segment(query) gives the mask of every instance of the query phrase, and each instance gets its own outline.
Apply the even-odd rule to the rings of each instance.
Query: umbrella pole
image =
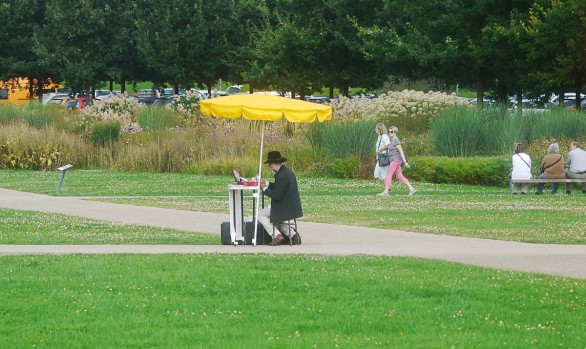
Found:
[[[255,199],[256,201],[256,205],[254,224],[254,229],[253,246],[256,246],[257,233],[258,227],[258,218],[260,202],[260,197],[261,193],[260,185],[262,166],[262,162],[264,142],[264,131],[265,123],[264,120],[262,124],[261,135],[261,140],[259,160],[259,165],[257,178],[258,180],[257,187],[257,191]]]

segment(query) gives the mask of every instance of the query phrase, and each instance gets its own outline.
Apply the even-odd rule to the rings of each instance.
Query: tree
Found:
[[[194,82],[206,84],[209,94],[214,82],[218,79],[233,75],[229,69],[234,58],[231,54],[238,45],[237,36],[233,36],[235,5],[233,1],[221,0],[210,2],[199,0],[177,0],[166,2],[143,0],[140,4],[143,9],[141,18],[138,22],[139,34],[138,45],[141,56],[147,63],[150,69],[160,74],[159,80],[179,84],[188,85]]]
[[[138,53],[136,42],[137,38],[140,34],[135,24],[141,13],[138,8],[136,2],[121,0],[109,0],[104,9],[104,13],[107,23],[107,35],[110,39],[109,45],[103,52],[102,60],[105,62],[104,69],[99,76],[100,80],[105,80],[110,81],[110,90],[112,87],[112,81],[120,81],[122,93],[125,89],[126,81],[141,81],[150,79],[154,72],[147,70],[145,62],[141,58]]]
[[[43,82],[50,76],[54,79],[58,77],[55,71],[40,63],[37,55],[31,42],[33,37],[38,33],[44,22],[45,8],[40,0],[23,0],[21,1],[10,1],[0,4],[0,39],[0,80],[4,80],[16,77],[27,77],[29,82],[29,95],[31,99],[36,95],[42,95],[42,88]],[[38,81],[37,86],[32,82]]]
[[[89,95],[91,89],[104,75],[108,63],[104,58],[112,45],[109,27],[108,16],[113,10],[106,0],[50,0],[47,5],[45,26],[35,35],[35,51],[38,55],[43,66],[52,67],[59,72],[61,76],[70,86],[79,91],[84,90]]]
[[[536,1],[531,8],[530,19],[522,24],[529,37],[529,41],[525,48],[530,58],[529,64],[540,68],[529,75],[544,89],[561,93],[563,98],[564,89],[572,86],[576,94],[576,109],[580,109],[581,104],[580,95],[586,82],[586,3],[581,0],[562,0],[560,1]],[[564,102],[562,97],[559,102]]]

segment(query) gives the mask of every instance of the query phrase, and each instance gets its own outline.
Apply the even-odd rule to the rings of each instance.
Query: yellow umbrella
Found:
[[[317,120],[321,122],[332,119],[332,109],[328,106],[299,100],[266,94],[239,94],[229,96],[210,99],[200,101],[200,110],[203,115],[208,115],[217,117],[234,118],[238,118],[242,117],[250,120],[273,121],[279,121],[284,117],[288,122],[310,123]],[[264,141],[264,123],[261,134],[261,142],[258,173],[259,179],[262,169],[262,160]],[[254,246],[256,244],[257,224],[255,224],[255,229],[253,241]],[[255,215],[255,221],[258,221],[258,196]],[[260,181],[258,185],[258,190],[260,190]]]
[[[332,119],[332,110],[329,106],[283,97],[266,94],[242,94],[203,100],[200,103],[200,110],[202,114],[230,118],[238,118],[242,117],[252,120],[277,121],[284,117],[288,122],[295,122],[308,123],[313,122],[317,119],[321,122]]]

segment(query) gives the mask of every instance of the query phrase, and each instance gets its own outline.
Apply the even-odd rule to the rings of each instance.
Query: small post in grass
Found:
[[[72,164],[68,164],[58,168],[61,172],[61,174],[57,189],[57,193],[59,193],[61,189],[62,185],[65,175],[66,170],[74,166]]]

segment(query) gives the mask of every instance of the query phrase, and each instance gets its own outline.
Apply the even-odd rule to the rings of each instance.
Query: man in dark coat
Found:
[[[272,231],[274,225],[280,232],[269,245],[273,246],[278,245],[284,240],[283,235],[289,236],[289,228],[285,225],[279,224],[286,221],[298,218],[303,215],[296,177],[293,171],[284,165],[287,159],[282,157],[279,151],[270,151],[264,164],[268,164],[270,168],[275,175],[275,179],[274,183],[269,183],[261,180],[260,186],[266,196],[271,197],[271,205],[266,207],[259,211],[259,221],[268,232]],[[293,244],[301,244],[301,237],[295,232],[294,236],[290,237]]]

